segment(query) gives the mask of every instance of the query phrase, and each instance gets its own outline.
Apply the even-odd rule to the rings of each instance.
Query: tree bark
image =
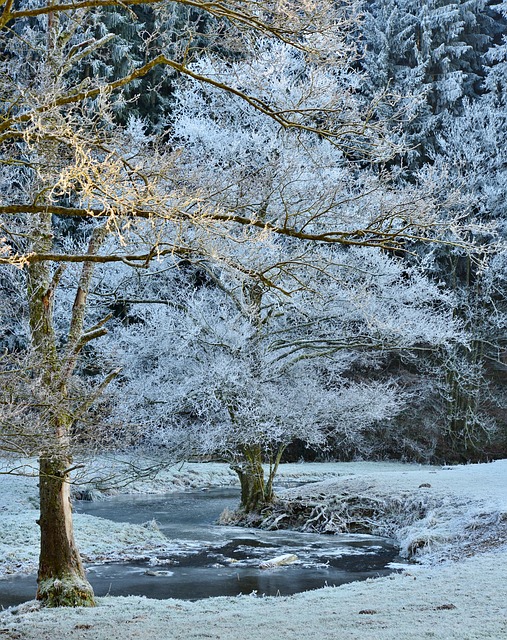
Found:
[[[42,405],[47,407],[41,418],[43,439],[40,446],[40,470],[39,475],[41,544],[39,563],[37,599],[47,606],[92,606],[95,604],[92,586],[87,582],[84,569],[73,537],[72,510],[70,500],[69,470],[71,465],[69,442],[69,432],[72,422],[67,396],[66,377],[62,375],[62,362],[59,358],[53,321],[53,297],[60,275],[57,271],[52,277],[49,262],[28,265],[27,279],[30,323],[34,368],[39,374],[37,391]],[[47,213],[40,216],[33,230],[33,247],[36,251],[50,249],[52,244],[51,214]]]
[[[241,498],[240,509],[246,513],[255,513],[260,511],[272,503],[274,496],[272,488],[272,482],[265,483],[264,472],[262,464],[262,451],[260,445],[256,445],[250,446],[246,445],[243,447],[244,461],[232,466],[233,470],[237,473],[240,481],[241,489]]]
[[[44,605],[52,607],[63,606],[94,606],[93,589],[86,579],[84,568],[74,540],[72,517],[72,509],[70,499],[69,469],[71,464],[71,458],[63,452],[41,456],[39,477],[40,489],[40,510],[41,548],[39,563],[37,599],[42,601]]]
[[[483,382],[481,366],[484,355],[482,342],[475,340],[470,351],[463,351],[455,355],[455,360],[450,362],[447,366],[446,380],[447,386],[447,421],[445,435],[446,440],[445,444],[452,455],[457,456],[464,462],[469,462],[470,458],[480,455],[486,436],[486,432],[481,424],[479,414],[482,384]]]

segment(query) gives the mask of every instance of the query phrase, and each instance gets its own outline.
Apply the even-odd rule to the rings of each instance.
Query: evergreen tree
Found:
[[[369,86],[375,91],[387,91],[400,95],[406,107],[404,139],[409,149],[407,157],[412,167],[420,166],[422,162],[429,160],[437,147],[436,137],[443,125],[442,118],[447,111],[458,116],[462,108],[463,98],[476,99],[480,93],[483,74],[484,56],[497,33],[502,27],[489,7],[487,0],[461,0],[455,3],[448,0],[434,0],[422,3],[417,0],[375,0],[367,3],[363,34],[365,51],[364,66],[369,76]]]

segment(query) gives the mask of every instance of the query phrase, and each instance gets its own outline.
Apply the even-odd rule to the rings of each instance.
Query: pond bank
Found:
[[[52,640],[57,632],[59,640],[195,640],[205,638],[228,640],[333,640],[340,637],[350,640],[421,640],[429,638],[452,640],[505,640],[507,633],[505,570],[505,555],[491,553],[441,567],[423,568],[399,575],[281,598],[258,598],[247,596],[232,598],[214,598],[197,602],[151,600],[137,597],[123,598],[101,598],[96,609],[30,611],[32,603],[0,616],[0,637],[23,640]]]
[[[341,495],[358,495],[377,501],[399,500],[400,512],[394,520],[392,507],[384,521],[377,516],[376,526],[392,526],[401,545],[420,538],[424,542],[415,549],[423,566],[416,565],[399,575],[281,598],[259,598],[248,596],[233,598],[214,598],[195,603],[172,600],[156,601],[137,597],[100,599],[98,607],[92,610],[38,611],[34,602],[0,614],[0,637],[39,640],[52,639],[57,629],[60,639],[112,640],[220,638],[224,640],[290,640],[335,639],[339,635],[351,640],[417,640],[430,637],[449,640],[507,640],[507,585],[505,578],[507,543],[504,536],[507,519],[507,460],[494,463],[447,468],[365,463],[310,465],[291,465],[287,475],[296,480],[317,479],[315,466],[328,478],[325,482],[287,490],[285,498],[313,501],[326,505],[338,504]],[[2,493],[0,509],[14,519],[12,502],[33,494],[23,479],[9,502],[6,492]],[[92,537],[100,549],[107,548],[97,529],[87,538],[83,524],[76,517],[76,527],[82,550],[90,554]],[[422,502],[424,507],[419,518],[404,517],[404,504]],[[8,547],[15,557],[18,553],[16,543],[24,533],[22,507],[18,513],[18,537]],[[204,486],[214,476],[225,482],[227,472],[207,466]],[[157,481],[153,488],[158,493],[170,479],[168,471],[166,477]],[[2,487],[15,486],[15,480],[2,477]],[[199,471],[193,466],[194,473],[184,472],[198,484]],[[105,538],[111,544],[119,544],[109,529]],[[139,490],[132,484],[129,490]]]

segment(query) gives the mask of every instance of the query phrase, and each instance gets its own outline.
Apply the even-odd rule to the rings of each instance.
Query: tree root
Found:
[[[41,601],[42,605],[46,607],[88,607],[95,606],[94,594],[90,585],[77,576],[70,575],[64,578],[50,578],[39,581],[37,593],[37,600]]]
[[[259,524],[260,528],[269,530],[290,528],[301,531],[325,534],[346,533],[359,533],[392,536],[399,523],[400,516],[403,515],[403,523],[424,518],[430,506],[407,496],[407,501],[403,498],[383,499],[366,496],[345,494],[325,500],[313,499],[277,500]]]

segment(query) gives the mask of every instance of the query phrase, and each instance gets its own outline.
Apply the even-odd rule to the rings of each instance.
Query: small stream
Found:
[[[240,594],[283,595],[385,575],[392,572],[388,563],[398,560],[396,546],[389,540],[372,536],[352,534],[322,535],[289,531],[271,531],[217,525],[216,520],[225,508],[234,509],[239,502],[239,491],[230,487],[203,491],[169,494],[162,496],[139,496],[125,495],[94,502],[76,501],[75,511],[120,522],[144,523],[155,519],[159,528],[170,540],[168,553],[149,560],[87,565],[88,576],[97,596],[142,595],[158,599],[173,598],[193,600],[215,596],[232,596]],[[35,576],[22,576],[0,581],[0,606],[8,607],[33,598],[36,590]],[[283,554],[294,554],[299,558],[294,564],[262,570],[258,564]]]

